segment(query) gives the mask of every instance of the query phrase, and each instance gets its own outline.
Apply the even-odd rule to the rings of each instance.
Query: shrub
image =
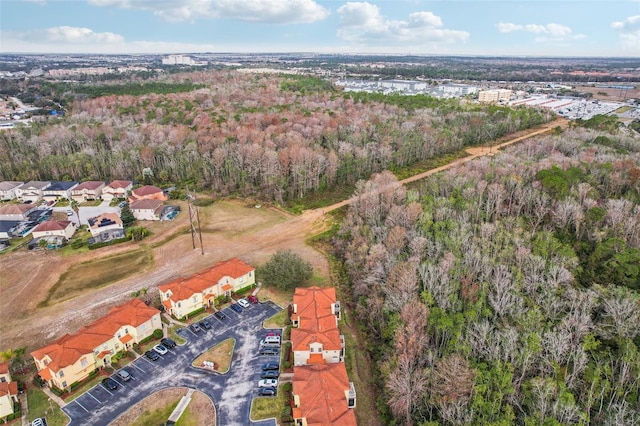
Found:
[[[154,338],[159,339],[163,337],[163,331],[160,329],[155,329],[153,333]]]

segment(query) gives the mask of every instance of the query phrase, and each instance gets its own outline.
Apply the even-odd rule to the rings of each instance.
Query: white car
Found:
[[[244,308],[248,308],[250,305],[250,304],[246,299],[242,298],[243,299],[239,299],[237,302],[240,306]]]
[[[163,355],[167,354],[168,352],[167,348],[163,345],[162,344],[158,344],[153,347],[153,350],[158,353],[158,354]]]
[[[74,212],[69,210],[69,211],[66,212],[67,216],[71,216],[75,213]]]
[[[258,387],[277,387],[278,385],[278,380],[276,379],[263,379],[258,382]]]

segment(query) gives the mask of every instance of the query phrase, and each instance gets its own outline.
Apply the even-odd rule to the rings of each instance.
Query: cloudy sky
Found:
[[[640,56],[640,0],[429,0],[388,0],[384,1],[300,0],[0,0],[0,52],[57,53],[164,53],[229,52],[298,52],[353,53],[590,56]]]

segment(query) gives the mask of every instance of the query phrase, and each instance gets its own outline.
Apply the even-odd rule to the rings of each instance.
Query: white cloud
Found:
[[[520,31],[538,35],[534,40],[538,42],[575,40],[585,38],[585,34],[572,34],[572,29],[567,26],[555,23],[551,23],[543,25],[537,24],[528,24],[524,25],[512,23],[501,22],[495,25],[499,32],[504,33],[508,33]]]
[[[204,45],[185,43],[134,41],[126,41],[122,35],[109,32],[97,33],[87,28],[62,26],[22,32],[14,31],[0,31],[0,37],[5,52],[25,53],[102,53],[106,54],[131,53],[180,53],[212,51],[216,48],[212,45]]]
[[[411,43],[415,45],[406,47],[411,48],[431,43],[453,43],[466,41],[469,37],[469,33],[465,31],[453,30],[443,28],[442,19],[431,12],[424,11],[411,13],[406,20],[392,20],[385,17],[378,6],[367,2],[348,2],[336,10],[339,16],[339,25],[336,36],[346,41],[364,44],[374,43],[378,45],[396,45],[402,43]]]
[[[623,21],[616,21],[611,24],[611,27],[619,32],[619,36],[624,48],[629,50],[636,55],[640,53],[640,15],[635,15],[627,18]]]
[[[137,9],[151,11],[164,20],[172,22],[187,21],[194,21],[198,19],[225,18],[230,18],[244,21],[280,24],[309,23],[325,19],[331,13],[327,9],[319,5],[313,0],[174,0],[160,1],[138,0],[88,0],[91,4],[103,7],[116,7],[128,9]]]

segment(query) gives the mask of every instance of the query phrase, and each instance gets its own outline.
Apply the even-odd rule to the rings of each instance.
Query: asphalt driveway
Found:
[[[133,377],[126,383],[116,376],[111,377],[119,383],[118,389],[110,390],[99,384],[62,408],[71,419],[70,425],[107,425],[134,405],[153,393],[165,387],[183,386],[195,389],[209,395],[216,407],[218,426],[241,426],[250,424],[275,426],[275,420],[268,420],[254,423],[249,420],[250,407],[252,398],[257,396],[257,383],[259,379],[260,367],[265,362],[279,362],[279,356],[259,356],[259,339],[266,334],[261,325],[263,321],[281,310],[278,306],[270,302],[250,306],[241,313],[237,313],[229,308],[223,309],[228,319],[220,320],[212,316],[208,317],[213,329],[194,333],[185,327],[180,333],[188,342],[184,345],[175,347],[155,362],[141,357],[125,367]],[[230,371],[223,375],[198,369],[191,366],[191,362],[201,353],[218,343],[230,337],[236,338],[236,342]]]

